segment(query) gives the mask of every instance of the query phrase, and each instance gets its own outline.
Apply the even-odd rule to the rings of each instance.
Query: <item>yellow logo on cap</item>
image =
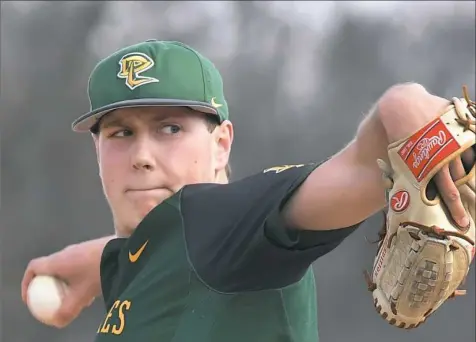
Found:
[[[130,53],[125,55],[119,60],[120,70],[117,76],[121,78],[125,79],[125,84],[132,90],[142,85],[150,83],[159,82],[159,80],[153,77],[141,76],[141,72],[142,73],[148,70],[153,67],[154,61],[150,57],[145,54],[141,53]]]
[[[215,98],[216,99],[214,96],[211,100],[211,105],[215,108],[219,108],[223,106],[224,105],[215,102]]]

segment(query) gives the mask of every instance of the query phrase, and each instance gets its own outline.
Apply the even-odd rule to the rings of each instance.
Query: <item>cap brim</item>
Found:
[[[189,107],[197,111],[205,113],[205,114],[218,115],[218,111],[210,104],[204,102],[183,100],[163,99],[137,99],[135,100],[129,100],[117,102],[106,106],[101,107],[93,111],[88,112],[77,119],[72,123],[72,129],[76,132],[89,132],[92,127],[99,121],[101,117],[114,110],[122,108],[144,107],[157,106]]]

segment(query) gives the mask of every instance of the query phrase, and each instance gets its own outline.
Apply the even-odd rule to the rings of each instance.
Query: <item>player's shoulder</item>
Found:
[[[240,179],[226,184],[221,184],[207,183],[186,185],[182,190],[181,195],[181,201],[197,200],[201,200],[205,202],[213,201],[213,199],[218,197],[223,201],[230,197],[237,198],[248,198],[254,194],[258,194],[265,190],[271,189],[280,185],[290,184],[301,181],[309,175],[320,163],[309,163],[307,164],[287,164],[265,168],[260,171]]]
[[[262,188],[275,187],[281,185],[285,186],[294,184],[296,182],[300,183],[317,167],[322,163],[308,163],[306,164],[287,164],[270,167],[263,170],[247,179],[248,180],[244,183],[257,184],[257,188]]]
[[[262,174],[280,174],[284,172],[286,172],[290,170],[294,170],[302,168],[307,166],[308,167],[315,164],[287,164],[283,165],[280,165],[267,168],[262,171]]]
[[[248,186],[258,182],[279,180],[280,179],[284,179],[295,178],[296,176],[307,175],[323,162],[319,163],[295,164],[285,164],[266,168],[240,179],[225,184],[205,183],[187,185],[183,189],[187,194],[201,193],[230,190],[236,188],[241,188],[244,186]]]

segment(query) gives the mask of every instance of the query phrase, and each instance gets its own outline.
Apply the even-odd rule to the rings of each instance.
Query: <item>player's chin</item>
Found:
[[[134,232],[143,220],[157,205],[155,202],[149,201],[151,202],[137,204],[135,203],[124,208],[116,218],[116,234],[121,236],[128,237]]]
[[[145,210],[149,211],[150,207],[154,207],[158,205],[168,198],[173,195],[173,191],[166,188],[160,188],[156,189],[149,190],[131,191],[127,191],[126,195],[129,201],[135,205],[133,206],[148,208]]]
[[[141,220],[152,210],[167,199],[173,195],[173,193],[169,191],[158,191],[151,193],[145,194],[141,194],[137,196],[133,200],[133,206],[137,214]]]

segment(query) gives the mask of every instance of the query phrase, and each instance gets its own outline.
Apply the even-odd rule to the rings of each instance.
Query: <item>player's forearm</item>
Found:
[[[426,105],[427,101],[421,101],[431,96],[421,86],[404,85],[391,88],[380,98],[367,116],[361,122],[354,138],[345,148],[315,170],[305,181],[289,202],[285,210],[285,216],[289,224],[299,229],[310,230],[326,230],[349,227],[366,219],[385,207],[385,185],[382,179],[382,172],[377,165],[377,159],[382,159],[388,163],[388,155],[387,148],[389,143],[409,135],[429,121],[428,113],[435,116],[441,103],[437,103],[435,108],[419,108],[419,100]]]
[[[69,246],[66,248],[79,248],[83,252],[79,253],[84,256],[84,262],[92,272],[90,273],[92,277],[90,284],[94,289],[96,296],[100,296],[101,294],[100,267],[102,254],[105,247],[108,242],[117,237],[114,235],[110,235],[112,236],[108,236],[83,242]]]
[[[289,225],[298,229],[309,230],[329,230],[352,226],[364,220],[380,210],[385,206],[385,189],[376,159],[388,160],[387,151],[388,142],[385,130],[376,104],[360,124],[355,137],[344,149],[313,171],[289,201],[284,212],[285,217]]]
[[[388,153],[387,149],[389,142],[384,125],[382,121],[379,102],[374,105],[357,129],[356,136],[352,143],[353,146],[349,146],[355,154],[355,164],[375,171],[380,174],[380,171],[377,166],[376,159],[382,159],[388,162]]]
[[[80,245],[84,246],[88,251],[92,257],[89,262],[94,262],[94,263],[99,265],[101,256],[104,249],[104,248],[109,241],[117,237],[115,236],[117,235],[109,235],[111,236],[107,236],[95,239],[85,241],[71,246],[75,246]]]

